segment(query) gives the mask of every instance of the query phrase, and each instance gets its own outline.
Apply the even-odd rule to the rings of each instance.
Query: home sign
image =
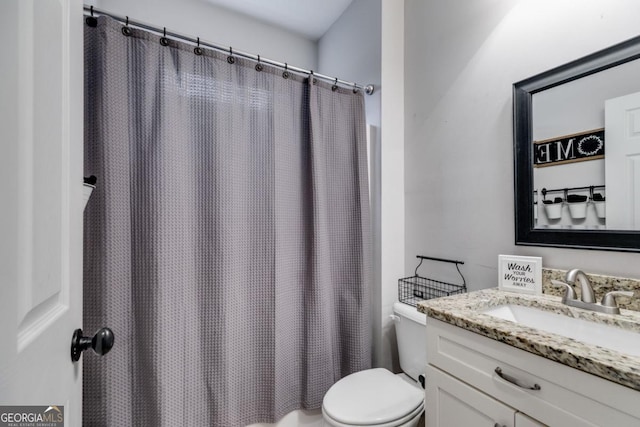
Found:
[[[540,167],[551,166],[581,161],[600,159],[604,158],[605,149],[604,144],[605,133],[604,128],[554,138],[541,141],[534,141],[534,167]]]

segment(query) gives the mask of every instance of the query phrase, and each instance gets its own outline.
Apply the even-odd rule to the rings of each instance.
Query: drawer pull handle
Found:
[[[525,384],[518,379],[509,375],[505,374],[500,367],[496,367],[495,369],[495,373],[501,378],[508,382],[513,384],[521,388],[532,390],[539,390],[542,388],[537,384],[532,385],[534,386],[529,386]]]
[[[498,423],[496,423],[495,422],[494,427],[507,427],[504,425],[502,425]]]

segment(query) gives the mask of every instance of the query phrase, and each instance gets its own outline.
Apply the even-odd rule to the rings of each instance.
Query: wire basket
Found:
[[[413,306],[416,306],[418,302],[430,299],[458,294],[466,292],[466,282],[458,266],[465,263],[460,261],[429,257],[418,255],[417,258],[421,260],[415,270],[414,276],[399,279],[398,284],[398,298],[400,302]],[[463,284],[457,284],[436,280],[418,275],[418,270],[425,259],[440,262],[453,263],[462,279]]]

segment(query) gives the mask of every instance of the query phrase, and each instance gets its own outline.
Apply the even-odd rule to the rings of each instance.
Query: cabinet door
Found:
[[[458,427],[463,426],[486,427],[514,427],[515,410],[432,366],[428,365],[426,375],[426,425],[430,427]]]

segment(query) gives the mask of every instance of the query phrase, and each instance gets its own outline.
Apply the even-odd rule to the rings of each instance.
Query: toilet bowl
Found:
[[[422,374],[427,362],[426,357],[425,315],[416,311],[415,307],[396,302],[393,307],[401,369],[405,372],[403,374],[394,374],[387,369],[379,368],[365,370],[346,376],[334,384],[324,396],[322,408],[323,419],[326,426],[339,427],[372,426],[379,427],[415,427],[424,411],[424,391],[418,380],[418,376]]]

